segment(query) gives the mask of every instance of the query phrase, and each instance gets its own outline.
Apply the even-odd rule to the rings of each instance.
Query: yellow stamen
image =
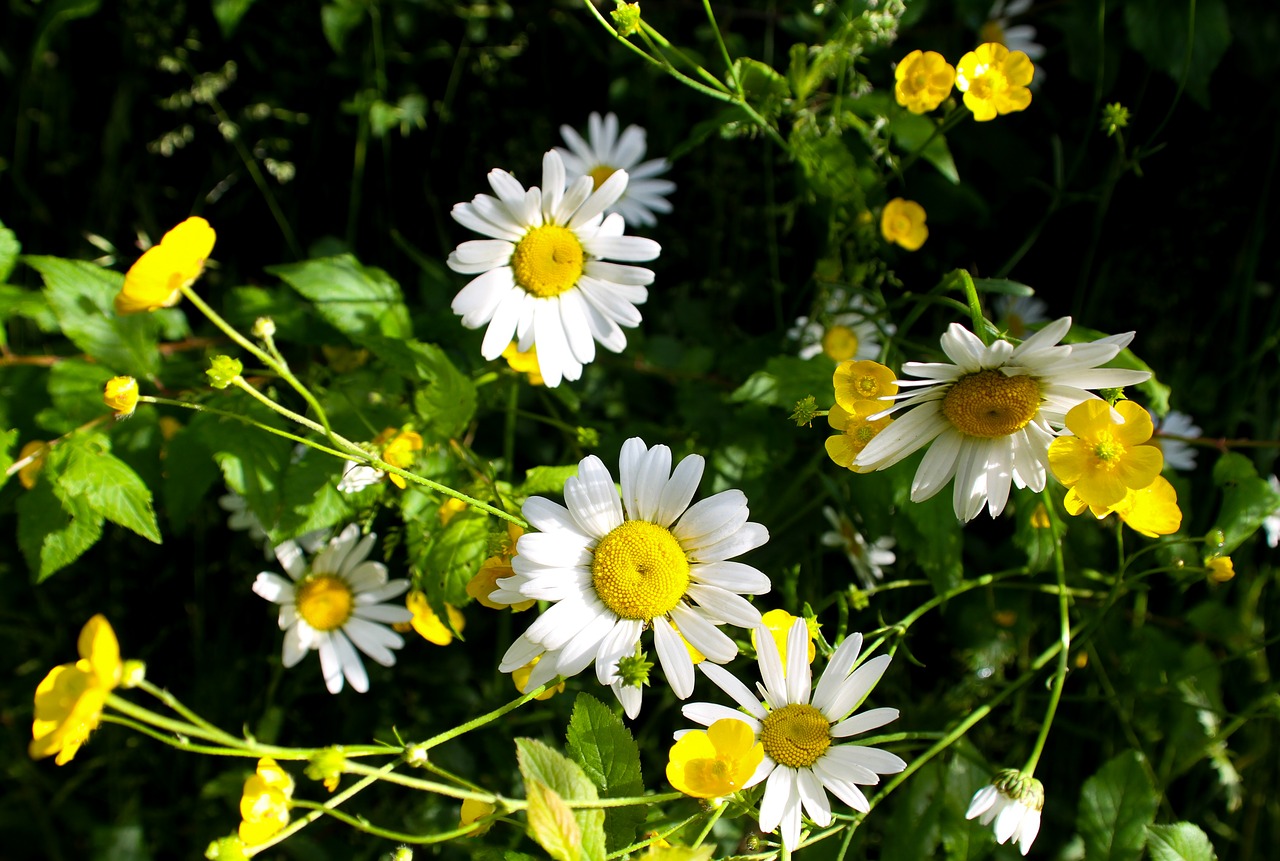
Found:
[[[598,165],[589,171],[588,174],[592,179],[594,184],[594,189],[597,189],[616,172],[616,168],[611,167],[607,165]]]
[[[332,575],[324,574],[310,577],[297,587],[295,602],[299,615],[316,631],[329,631],[341,628],[350,617],[354,602],[354,596],[348,584],[340,578]]]
[[[576,234],[570,229],[554,225],[546,225],[529,230],[516,246],[510,262],[516,283],[527,291],[540,297],[549,298],[560,294],[576,285],[584,270],[584,250]]]
[[[678,542],[666,528],[644,521],[628,520],[601,539],[595,551],[592,566],[593,585],[602,602],[621,618],[647,621],[666,614],[677,605],[687,590],[689,583],[689,562]]]
[[[764,719],[760,739],[766,754],[779,764],[795,768],[808,768],[818,761],[831,745],[830,723],[818,708],[805,704],[791,704],[772,712]]]
[[[853,358],[856,354],[859,346],[859,339],[855,332],[846,326],[835,325],[828,328],[824,333],[822,339],[822,348],[824,353],[835,361],[840,362]]]
[[[1008,376],[997,370],[985,370],[964,376],[954,383],[942,401],[942,411],[947,420],[961,432],[973,437],[996,438],[1010,435],[1025,427],[1037,414],[1041,401],[1040,387],[1035,380],[1026,375]]]

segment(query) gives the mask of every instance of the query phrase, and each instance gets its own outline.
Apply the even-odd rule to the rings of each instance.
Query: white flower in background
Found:
[[[520,353],[536,348],[539,370],[548,388],[558,386],[562,379],[579,380],[584,365],[594,360],[597,342],[614,353],[627,346],[622,327],[636,327],[642,319],[636,306],[645,303],[654,274],[651,270],[608,261],[638,262],[656,259],[661,247],[650,239],[622,235],[625,227],[622,215],[602,215],[627,189],[629,175],[619,169],[593,191],[593,180],[585,176],[567,184],[562,157],[553,150],[544,154],[542,186],[525,189],[511,174],[496,168],[487,177],[497,197],[479,193],[470,203],[457,203],[450,213],[458,223],[490,238],[463,242],[450,254],[447,265],[457,273],[476,275],[455,297],[451,306],[466,328],[487,327],[480,351],[486,360],[498,359],[514,337]]]
[[[884,414],[910,408],[870,441],[853,463],[867,469],[886,469],[925,446],[930,446],[916,472],[910,493],[913,503],[929,499],[954,478],[953,507],[957,517],[967,523],[986,506],[994,518],[1004,509],[1012,484],[1039,492],[1045,487],[1049,445],[1071,407],[1096,396],[1087,389],[1121,387],[1146,381],[1150,372],[1096,367],[1114,358],[1135,336],[1131,332],[1080,344],[1062,345],[1057,343],[1071,328],[1070,316],[1052,322],[1017,346],[1000,339],[988,346],[963,326],[953,323],[941,339],[942,350],[954,363],[905,363],[903,371],[923,379],[896,381],[904,390],[891,399],[900,401]]]
[[[625,191],[605,212],[618,212],[630,226],[653,226],[656,222],[655,213],[669,213],[673,207],[664,197],[675,191],[676,185],[669,180],[656,178],[668,171],[670,166],[666,159],[660,158],[642,162],[647,147],[645,130],[637,125],[629,125],[619,137],[617,116],[611,112],[603,118],[595,111],[588,117],[588,135],[586,141],[569,125],[561,125],[561,134],[568,148],[556,147],[564,163],[567,177],[572,181],[583,176],[589,176],[597,189],[617,170],[625,171],[630,178]]]
[[[998,322],[1003,329],[1016,339],[1024,339],[1029,335],[1031,326],[1048,321],[1048,304],[1035,296],[1016,296],[1002,295],[995,301],[994,306]]]
[[[1021,51],[1031,60],[1037,62],[1045,55],[1045,48],[1035,41],[1037,34],[1036,27],[1027,24],[1010,26],[1013,19],[1026,13],[1032,5],[1032,0],[997,0],[989,10],[987,20],[979,29],[979,37],[982,42],[996,42],[1005,46],[1010,52]],[[1037,67],[1037,78],[1041,77],[1042,71]]]
[[[383,471],[364,463],[348,460],[343,463],[342,478],[336,487],[340,492],[348,494],[357,493],[383,480],[387,474]]]
[[[384,564],[366,560],[377,537],[372,533],[361,539],[359,526],[351,523],[307,564],[300,542],[286,541],[276,548],[276,556],[290,579],[268,572],[259,573],[252,587],[257,595],[280,605],[279,626],[285,633],[281,660],[286,668],[294,667],[311,650],[318,650],[325,683],[330,693],[339,693],[347,680],[355,690],[364,693],[368,688],[368,676],[356,648],[384,667],[395,664],[394,650],[403,647],[404,639],[385,625],[411,622],[414,614],[405,607],[381,603],[405,593],[411,585],[407,579],[388,580]]]
[[[1191,416],[1172,409],[1156,423],[1156,432],[1151,442],[1160,448],[1164,455],[1164,468],[1182,471],[1194,471],[1196,463],[1196,448],[1181,439],[1172,439],[1167,436],[1194,438],[1202,436],[1203,430],[1194,423]]]
[[[838,363],[852,359],[876,360],[881,352],[880,331],[872,317],[874,310],[865,300],[858,296],[848,298],[843,290],[836,289],[825,304],[824,310],[813,318],[803,316],[796,319],[795,324],[787,333],[788,338],[799,343],[798,356],[804,360],[824,353]],[[896,329],[890,324],[886,326],[886,332],[892,335]]]
[[[823,506],[823,515],[834,529],[821,534],[821,543],[825,546],[839,548],[844,551],[865,589],[869,589],[884,578],[884,567],[896,562],[896,555],[891,551],[897,541],[891,536],[883,536],[870,544],[848,517],[828,506]]]
[[[250,539],[256,543],[268,541],[268,534],[257,517],[249,508],[245,498],[234,492],[229,492],[218,498],[218,506],[229,514],[226,524],[228,529],[235,531],[246,531]]]
[[[984,787],[976,792],[966,813],[966,820],[980,817],[980,825],[989,825],[994,821],[994,831],[998,842],[1002,844],[1010,841],[1017,844],[1022,855],[1027,854],[1039,831],[1045,792],[1040,781],[1012,769],[1000,772],[993,783]]]
[[[1274,548],[1280,546],[1280,508],[1277,508],[1272,514],[1263,519],[1263,525],[1269,547]],[[1268,482],[1273,491],[1280,495],[1280,480],[1274,474],[1269,477]]]
[[[630,718],[638,715],[647,666],[640,657],[641,633],[652,627],[657,656],[672,690],[682,700],[692,693],[695,668],[686,643],[714,663],[725,663],[737,655],[737,644],[716,627],[727,623],[750,629],[760,623],[761,613],[741,595],[765,594],[771,586],[768,577],[753,567],[729,560],[768,541],[766,527],[749,521],[746,496],[739,490],[727,490],[690,505],[704,470],[704,458],[691,454],[671,470],[671,450],[663,445],[647,448],[640,438],[630,438],[622,447],[619,464],[621,500],[608,469],[593,455],[580,461],[578,474],[565,482],[566,507],[539,496],[528,498],[522,510],[530,525],[541,531],[521,535],[511,565],[515,575],[496,581],[499,588],[488,597],[497,604],[514,604],[534,599],[553,603],[508,649],[498,669],[508,673],[537,661],[524,688],[529,691],[558,676],[570,677],[595,662],[597,680],[611,687]]]
[[[820,828],[831,824],[832,816],[827,791],[857,811],[870,812],[869,802],[858,786],[878,784],[880,775],[900,773],[907,764],[895,754],[875,748],[837,742],[881,726],[899,717],[897,708],[877,708],[851,716],[881,678],[891,660],[887,654],[872,658],[854,670],[863,640],[861,633],[849,636],[832,655],[814,691],[808,657],[809,631],[804,619],[796,619],[788,633],[785,665],[767,628],[760,626],[755,635],[763,701],[725,668],[706,662],[699,665],[705,674],[741,708],[702,702],[686,704],[681,711],[687,718],[706,727],[725,717],[748,723],[766,756],[743,788],[767,781],[760,807],[760,831],[769,833],[781,827],[782,844],[792,851],[799,846],[802,810]]]

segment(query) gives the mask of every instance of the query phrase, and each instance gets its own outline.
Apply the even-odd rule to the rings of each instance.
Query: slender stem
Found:
[[[702,816],[702,812],[698,812],[678,823],[669,827],[665,830],[653,834],[640,841],[611,853],[605,856],[606,861],[612,861],[630,855],[636,851],[663,841],[668,837],[679,832]]]
[[[1054,556],[1055,572],[1060,591],[1058,604],[1060,631],[1058,662],[1049,701],[1036,742],[1022,770],[1026,777],[1031,778],[1044,748],[1063,691],[1068,670],[1068,661],[1071,639],[1069,612],[1069,601],[1065,584],[1065,565],[1061,540],[1054,540]],[[1044,504],[1050,519],[1052,532],[1057,536],[1059,523],[1051,493],[1046,489],[1042,494]]]
[[[439,734],[422,743],[423,749],[428,750],[450,740],[487,724],[529,702],[559,682],[558,677],[524,694],[520,697],[501,707],[471,720],[459,726]]]
[[[212,407],[196,402],[144,395],[139,397],[139,401],[160,405],[173,406],[236,420],[264,431],[290,440],[296,443],[308,446],[316,450],[341,458],[347,458],[348,454],[321,444],[317,442],[259,422],[247,416]]]
[[[363,818],[350,815],[335,808],[329,808],[322,804],[300,800],[294,800],[293,805],[298,808],[309,808],[339,820],[356,829],[381,838],[402,843],[425,845],[446,842],[453,839],[470,835],[477,831],[484,823],[479,820],[448,831],[425,835],[394,831],[373,825]]]
[[[710,0],[703,0],[703,6],[711,28],[725,64],[727,76],[732,82],[739,99],[745,100],[745,94],[742,83],[735,72],[732,60],[710,4]]]
[[[693,849],[698,848],[710,833],[715,824],[723,814],[728,805],[722,802],[716,805],[713,810],[707,821],[695,840],[689,847]]]

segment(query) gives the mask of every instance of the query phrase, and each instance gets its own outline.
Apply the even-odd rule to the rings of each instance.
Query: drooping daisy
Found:
[[[838,513],[829,506],[823,506],[823,515],[834,529],[823,533],[820,540],[823,545],[842,549],[858,576],[864,589],[870,589],[884,578],[884,567],[893,564],[897,559],[892,549],[897,541],[891,536],[881,537],[873,543],[868,541],[845,513]]]
[[[566,507],[536,495],[523,504],[524,517],[540,532],[521,535],[511,564],[515,575],[500,580],[489,600],[506,605],[534,599],[554,602],[508,649],[499,667],[509,673],[540,657],[525,688],[536,687],[557,676],[574,676],[595,661],[597,680],[610,686],[632,719],[640,710],[640,687],[648,670],[639,650],[642,632],[652,627],[658,658],[671,689],[683,700],[692,693],[695,667],[686,642],[709,660],[721,664],[737,656],[737,644],[716,627],[727,623],[751,629],[762,616],[742,595],[762,595],[770,589],[770,579],[754,567],[728,560],[766,543],[769,534],[763,525],[750,522],[746,496],[739,490],[726,490],[689,506],[705,468],[702,456],[686,456],[672,471],[670,448],[660,445],[648,448],[640,438],[630,438],[622,447],[620,458],[621,500],[608,469],[593,455],[580,461],[578,474],[565,482]]]
[[[407,579],[388,580],[385,564],[366,560],[377,538],[373,533],[360,538],[360,527],[351,523],[307,564],[300,543],[289,540],[276,547],[276,556],[290,579],[266,571],[258,574],[252,590],[261,597],[280,605],[279,626],[285,632],[281,662],[288,669],[298,664],[309,650],[319,650],[321,667],[328,690],[336,694],[342,690],[345,678],[359,693],[368,691],[368,676],[356,648],[381,665],[391,667],[395,662],[394,650],[404,646],[403,638],[385,625],[412,621],[413,613],[405,607],[381,603],[405,593],[411,585]]]
[[[760,807],[760,830],[768,834],[781,826],[782,844],[793,851],[800,844],[801,810],[817,825],[824,828],[833,821],[827,791],[858,811],[869,812],[870,805],[858,785],[876,785],[880,775],[900,773],[907,763],[889,751],[838,742],[883,725],[899,717],[897,708],[878,708],[850,716],[877,683],[890,663],[890,656],[880,655],[853,669],[863,642],[860,633],[851,635],[836,649],[814,690],[806,653],[808,629],[803,619],[797,619],[789,632],[785,666],[769,633],[761,627],[756,637],[763,701],[725,668],[705,662],[701,670],[746,712],[713,703],[691,703],[682,708],[684,716],[706,727],[726,717],[747,723],[764,749],[764,759],[744,787],[767,781]]]
[[[986,506],[994,518],[1004,509],[1012,484],[1039,492],[1045,485],[1049,445],[1071,407],[1097,397],[1087,389],[1128,386],[1148,379],[1149,372],[1097,366],[1114,358],[1134,337],[1133,332],[1078,344],[1057,344],[1071,327],[1070,316],[1050,323],[1016,347],[1007,340],[995,340],[989,347],[963,326],[953,323],[941,339],[942,350],[954,363],[905,363],[902,371],[924,379],[897,380],[899,386],[916,390],[894,396],[899,402],[886,412],[911,409],[874,437],[854,460],[855,467],[886,469],[926,445],[930,446],[913,480],[911,499],[917,503],[931,497],[954,478],[953,507],[958,519],[968,522]]]
[[[1015,769],[1000,772],[994,781],[976,792],[966,813],[966,819],[980,818],[980,825],[990,825],[994,820],[994,832],[998,842],[1002,844],[1011,841],[1018,846],[1022,855],[1026,856],[1039,830],[1044,799],[1044,790],[1041,782]]]
[[[622,215],[602,215],[626,190],[630,176],[619,169],[593,191],[593,179],[583,176],[566,185],[565,165],[555,150],[544,155],[542,186],[525,189],[511,174],[496,168],[487,176],[497,198],[484,194],[454,206],[451,214],[458,223],[490,238],[463,242],[450,254],[447,265],[457,273],[478,275],[456,295],[451,306],[466,328],[487,327],[480,352],[488,361],[500,357],[514,336],[521,352],[537,347],[538,366],[547,386],[556,387],[563,379],[578,380],[583,366],[595,359],[596,342],[617,353],[627,344],[621,327],[636,327],[642,318],[636,306],[645,302],[655,274],[651,270],[607,261],[639,262],[657,258],[661,248],[653,240],[622,235],[625,227]]]
[[[1156,423],[1156,437],[1151,441],[1163,451],[1165,468],[1182,471],[1194,471],[1196,464],[1196,449],[1183,439],[1176,439],[1171,437],[1199,438],[1204,433],[1189,415],[1172,409]]]
[[[669,171],[670,165],[664,157],[641,162],[647,149],[645,129],[631,124],[618,136],[618,118],[611,112],[602,117],[594,111],[588,118],[588,136],[585,141],[571,126],[561,125],[561,133],[568,148],[555,148],[564,161],[566,173],[570,181],[589,175],[597,189],[616,171],[623,170],[630,176],[625,192],[605,212],[618,212],[630,226],[651,226],[656,223],[655,213],[668,214],[672,208],[666,197],[677,188],[672,181],[656,178]]]

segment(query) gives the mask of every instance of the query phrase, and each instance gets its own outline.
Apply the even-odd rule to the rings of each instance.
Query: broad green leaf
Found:
[[[160,358],[157,346],[158,324],[146,314],[119,316],[115,314],[113,302],[123,283],[121,274],[102,269],[88,262],[41,256],[22,258],[41,274],[45,283],[45,294],[64,334],[80,349],[115,371],[141,378],[152,377],[159,368]]]
[[[400,339],[411,338],[411,324],[399,285],[383,270],[361,265],[350,253],[337,256],[269,267],[267,271],[279,277],[300,294],[312,302],[322,317],[335,328],[354,339],[372,336]]]
[[[14,267],[21,250],[21,244],[12,230],[4,226],[3,222],[0,222],[0,284],[6,282]]]
[[[240,21],[253,4],[255,0],[212,0],[212,12],[224,38],[228,39],[232,36]]]
[[[104,517],[81,499],[73,498],[64,505],[53,492],[53,481],[40,479],[32,489],[22,494],[17,503],[18,525],[17,534],[18,544],[37,582],[41,582],[57,571],[73,562],[98,541],[102,534]],[[46,463],[45,471],[52,473],[51,464]]]
[[[201,417],[192,422],[191,429],[197,432],[206,447],[212,452],[228,487],[245,498],[250,509],[270,533],[281,509],[281,497],[283,490],[283,475],[292,453],[292,444],[286,439],[249,428],[235,421]],[[252,408],[246,408],[254,417],[268,423],[275,421],[272,417],[254,414]]]
[[[4,486],[9,477],[7,471],[14,462],[16,453],[14,450],[19,437],[19,432],[16,428],[0,432],[0,487]]]
[[[1197,826],[1188,822],[1181,822],[1168,825],[1150,825],[1147,829],[1147,846],[1152,861],[1216,861],[1217,856],[1207,835]]]
[[[337,2],[327,3],[320,9],[322,30],[326,39],[335,53],[342,53],[348,33],[362,22],[365,14],[363,6],[353,0],[337,0]]]
[[[567,735],[567,751],[596,785],[603,798],[639,796],[644,793],[638,746],[618,715],[598,700],[588,694],[579,694],[575,700]],[[641,806],[612,808],[605,811],[605,829],[608,852],[616,851],[632,843],[638,829],[645,819],[645,810]]]
[[[162,488],[163,508],[170,526],[180,529],[189,523],[193,515],[206,504],[206,497],[210,489],[222,479],[210,449],[205,443],[198,428],[187,426],[166,442]]]
[[[8,344],[8,327],[3,323],[13,318],[21,318],[33,321],[41,332],[50,333],[59,331],[57,319],[43,293],[12,285],[0,284],[0,344]]]
[[[1158,801],[1156,793],[1140,763],[1140,753],[1129,751],[1111,760],[1086,781],[1082,790],[1077,818],[1077,830],[1083,838],[1087,857],[1092,861],[1135,861],[1141,857],[1146,840],[1146,829],[1153,821]]]
[[[1186,80],[1186,92],[1203,107],[1209,106],[1209,79],[1232,41],[1231,27],[1225,0],[1198,0],[1194,4],[1164,0],[1125,0],[1124,15],[1129,43],[1154,67],[1165,72],[1175,81]],[[1187,54],[1189,32],[1191,37],[1191,53]],[[1190,16],[1193,9],[1195,15],[1193,28]]]
[[[940,841],[940,829],[939,820],[942,810],[936,799],[942,788],[940,763],[934,761],[922,768],[904,788],[903,797],[898,800],[885,830],[885,838],[880,857],[884,861],[911,861],[933,857]]]
[[[771,67],[757,60],[749,58],[740,58],[733,63],[733,75],[728,79],[731,87],[735,79],[740,83],[748,101],[760,115],[768,119],[778,116],[791,92],[787,79]]]
[[[353,513],[346,496],[336,488],[343,462],[330,456],[308,450],[301,460],[290,463],[284,474],[279,515],[274,528],[269,530],[272,541],[280,541],[310,531],[334,526],[350,520]]]
[[[465,587],[488,553],[488,517],[459,515],[450,520],[447,526],[430,540],[423,550],[416,565],[418,576],[414,579],[423,586],[429,600],[435,605],[445,603],[461,606],[470,600]]]
[[[941,839],[945,858],[949,861],[967,861],[987,856],[995,843],[994,834],[991,828],[966,819],[966,814],[975,792],[989,781],[989,771],[977,764],[976,752],[969,756],[958,750],[956,755],[948,760],[941,784],[941,813],[939,817]]]
[[[980,278],[973,280],[975,288],[979,293],[992,293],[1020,297],[1027,297],[1035,295],[1034,289],[1022,283],[1006,279],[998,279]]]
[[[70,439],[58,448],[60,455],[60,468],[56,473],[55,492],[67,507],[73,499],[82,500],[107,519],[157,544],[162,543],[149,489],[133,469],[110,453],[108,439],[100,434],[87,437]]]
[[[558,794],[538,780],[526,780],[526,789],[528,804],[527,812],[529,835],[556,861],[578,861],[583,858],[583,837],[581,829],[572,811]]]
[[[569,478],[577,475],[578,464],[559,466],[537,466],[526,471],[525,481],[518,489],[518,495],[526,497],[534,495],[562,495],[565,482]]]
[[[48,391],[52,403],[54,415],[48,417],[51,421],[44,421],[45,415],[41,415],[42,423],[47,429],[57,433],[64,433],[110,411],[103,401],[104,384],[115,375],[101,365],[76,359],[69,359],[57,363],[50,370],[48,377]]]
[[[474,384],[458,370],[442,349],[435,345],[410,339],[400,340],[372,337],[359,339],[360,343],[415,385],[414,408],[419,417],[436,433],[446,438],[460,435],[473,417],[477,402]]]
[[[834,402],[834,393],[832,377],[835,367],[834,363],[824,356],[803,360],[790,355],[769,358],[764,369],[753,373],[730,397],[730,401],[736,403],[751,403],[784,408],[790,411],[800,399],[813,395],[820,406]]]
[[[540,793],[545,801],[548,789],[564,801],[596,801],[599,797],[595,785],[577,764],[544,743],[531,738],[517,738],[516,742],[518,763],[531,804],[536,793]],[[571,812],[580,834],[579,852],[571,856],[572,861],[602,861],[605,853],[604,814],[603,809],[584,809]],[[531,829],[534,819],[530,810]],[[544,842],[543,847],[551,850]]]
[[[1222,532],[1224,540],[1217,552],[1225,555],[1233,552],[1260,527],[1265,519],[1280,508],[1280,495],[1263,479],[1258,476],[1251,461],[1240,454],[1227,452],[1215,464],[1213,471],[1214,482],[1222,489],[1222,503],[1214,528]]]

